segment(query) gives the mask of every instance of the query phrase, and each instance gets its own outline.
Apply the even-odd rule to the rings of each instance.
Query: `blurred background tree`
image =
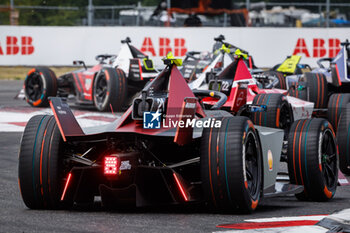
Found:
[[[56,10],[34,9],[19,9],[20,14],[19,21],[19,25],[45,25],[50,26],[54,25],[59,26],[67,26],[78,25],[82,24],[82,20],[87,17],[87,10],[88,0],[62,0],[64,1],[56,0],[14,0],[14,5],[29,6],[51,6],[74,7],[78,7],[80,10]],[[92,2],[95,5],[136,5],[138,1],[132,0],[96,0]],[[0,12],[0,24],[9,24],[9,12],[4,9]],[[140,0],[141,4],[144,6],[156,6],[159,1],[157,0]],[[0,6],[6,7],[10,7],[10,0],[0,0]]]
[[[19,9],[19,25],[34,25],[57,26],[65,26],[82,25],[86,24],[88,0],[62,0],[64,1],[56,0],[14,0],[14,4],[20,6],[52,6],[73,7],[77,7],[77,10],[58,10],[36,9]],[[119,1],[111,0],[94,0],[93,3],[95,6],[112,5],[137,5],[138,2],[141,2],[142,6],[157,6],[161,0],[117,0]],[[9,13],[5,8],[0,8],[0,24],[5,25],[10,24],[9,19]],[[325,3],[326,0],[267,0],[264,2],[306,2]],[[112,12],[107,10],[105,11],[95,12],[95,15],[102,16],[105,14],[107,19]],[[7,7],[10,5],[10,0],[0,0],[0,6]],[[349,0],[331,0],[331,3],[344,3],[349,2]],[[318,11],[318,7],[303,7],[316,12]],[[245,0],[232,0],[233,3],[245,3]],[[260,0],[250,0],[251,3],[258,2],[263,2]],[[340,9],[338,11],[347,11],[349,8]],[[121,10],[115,10],[116,15]]]

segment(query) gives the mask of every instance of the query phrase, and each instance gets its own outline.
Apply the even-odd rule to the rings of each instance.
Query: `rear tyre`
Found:
[[[62,207],[60,200],[62,194],[66,176],[63,170],[63,160],[60,152],[62,151],[63,141],[58,127],[55,120],[54,116],[44,115],[38,115],[31,118],[27,124],[21,141],[21,145],[19,155],[18,178],[19,185],[23,201],[28,208],[35,209],[56,209]]]
[[[290,87],[295,90],[293,90],[289,91],[290,95],[304,100],[312,102],[316,105],[313,107],[317,109],[322,108],[326,108],[328,100],[328,90],[327,81],[325,75],[320,73],[306,73],[305,72],[304,77],[300,78],[299,82],[296,85],[296,87]]]
[[[201,145],[201,172],[203,192],[207,201],[212,204],[218,209],[222,211],[230,211],[237,209],[241,212],[250,213],[257,208],[262,186],[262,168],[261,151],[259,139],[252,123],[247,117],[238,116],[223,118],[221,128],[217,129],[211,128],[204,129]]]
[[[277,85],[276,84],[275,88],[282,89],[286,90],[287,89],[286,80],[283,74],[283,73],[275,71],[265,71],[264,74],[271,76],[275,76],[278,80],[279,81]]]
[[[56,76],[53,71],[46,67],[36,67],[31,70],[28,73],[24,83],[24,89],[26,101],[32,106],[37,107],[47,107],[49,104],[48,97],[52,96],[56,96],[57,92],[57,80]]]
[[[332,199],[336,191],[338,178],[338,159],[337,146],[334,133],[332,127],[327,120],[319,118],[314,118],[310,119],[305,119],[297,121],[292,124],[290,132],[288,136],[288,168],[290,180],[292,184],[304,185],[304,192],[295,196],[301,200],[326,201]]]
[[[339,151],[339,165],[341,172],[345,174],[350,175],[350,104],[347,104],[346,108],[343,109],[339,122],[338,126],[337,135],[337,139]]]
[[[96,108],[100,111],[121,111],[125,101],[126,101],[127,89],[126,79],[125,74],[121,69],[116,69],[108,67],[109,68],[103,68],[97,75],[94,81],[93,92],[94,104]]]
[[[348,102],[349,104],[350,100],[350,94],[332,94],[330,98],[329,99],[328,106],[327,117],[329,121],[332,125],[334,127],[335,131],[337,131],[338,125],[339,120],[342,113],[345,109]]]
[[[293,121],[293,115],[288,102],[286,98],[283,94],[259,94],[254,97],[253,105],[263,105],[267,106],[266,111],[260,112],[253,112],[251,118],[254,124],[262,126],[271,127],[275,128],[288,129]]]

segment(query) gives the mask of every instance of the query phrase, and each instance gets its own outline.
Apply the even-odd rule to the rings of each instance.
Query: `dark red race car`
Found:
[[[205,90],[191,91],[177,67],[177,59],[167,59],[165,69],[142,90],[142,94],[133,100],[133,105],[116,121],[108,125],[89,128],[81,128],[66,103],[57,97],[51,98],[50,103],[54,115],[38,115],[31,118],[24,131],[19,154],[19,184],[23,200],[27,207],[37,209],[69,208],[75,203],[87,204],[93,202],[95,196],[100,196],[103,205],[107,207],[126,207],[178,204],[207,203],[214,208],[223,211],[237,210],[250,213],[257,208],[260,199],[278,195],[295,194],[300,198],[321,201],[331,200],[335,193],[337,185],[337,146],[336,141],[327,121],[320,119],[309,119],[294,123],[288,135],[282,130],[254,125],[247,116],[233,116],[229,111],[219,110],[226,102],[227,96],[221,92]],[[295,168],[289,170],[290,183],[284,179],[283,181],[277,179],[282,154],[286,154],[289,159],[288,165]],[[208,108],[202,105],[197,97],[217,97],[216,103]],[[322,172],[318,167],[324,168],[325,164],[330,165],[334,175]],[[310,126],[307,133],[298,127],[301,123],[306,127]],[[324,148],[328,148],[322,155],[323,160],[319,160],[319,152]],[[283,146],[285,142],[289,145],[285,151]],[[237,98],[234,107],[240,102]]]
[[[31,106],[38,107],[44,107],[49,105],[48,98],[49,96],[67,97],[71,95],[75,96],[76,103],[83,104],[94,105],[100,111],[105,111],[109,110],[120,111],[123,106],[128,105],[134,94],[141,90],[150,79],[155,77],[158,73],[155,69],[152,61],[143,53],[130,44],[131,40],[127,37],[122,43],[121,49],[118,55],[114,55],[104,54],[96,56],[98,64],[88,69],[83,61],[74,61],[73,64],[78,65],[83,65],[84,68],[63,75],[57,78],[54,72],[47,67],[35,67],[29,71],[24,83],[24,92],[26,100]]]

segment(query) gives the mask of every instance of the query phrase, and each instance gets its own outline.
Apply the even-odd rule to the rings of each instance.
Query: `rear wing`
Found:
[[[71,110],[65,100],[62,100],[62,98],[56,97],[52,97],[48,100],[50,100],[50,106],[52,110],[63,139],[65,142],[67,137],[76,136],[83,136],[85,135]]]
[[[331,70],[332,80],[334,85],[339,86],[343,83],[341,82],[348,82],[350,81],[350,77],[348,77],[347,55],[346,46],[343,46],[337,55],[331,62]]]
[[[282,64],[278,67],[276,71],[278,71],[284,73],[294,74],[295,70],[296,70],[297,66],[301,59],[301,56],[295,55],[291,55],[293,56],[288,56]]]

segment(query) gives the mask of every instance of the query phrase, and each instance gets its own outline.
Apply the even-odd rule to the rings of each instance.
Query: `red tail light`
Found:
[[[188,201],[188,198],[182,185],[176,174],[177,173],[173,173],[173,175],[180,191],[185,201]]]
[[[114,156],[106,156],[104,159],[104,174],[107,175],[117,175],[119,169],[119,165],[118,158]]]
[[[63,201],[68,187],[71,179],[72,174],[70,173],[69,173],[67,178],[65,186],[61,197],[61,201]]]

